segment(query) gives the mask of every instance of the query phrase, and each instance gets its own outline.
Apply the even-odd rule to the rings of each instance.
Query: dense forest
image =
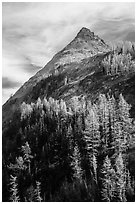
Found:
[[[74,96],[67,102],[61,99],[57,100],[51,97],[38,98],[35,102],[28,103],[23,102],[19,110],[15,111],[13,118],[4,133],[4,137],[11,138],[4,144],[3,155],[3,201],[22,202],[30,202],[34,201],[39,202],[54,201],[58,202],[71,201],[111,202],[116,201],[118,202],[135,201],[135,133],[135,120],[131,116],[131,105],[127,103],[122,94],[116,96],[111,92],[99,95],[95,102],[84,96]],[[99,66],[104,70],[104,74],[109,75],[133,74],[135,65],[135,53],[133,44],[128,44],[121,47],[117,47],[104,58]]]
[[[11,156],[5,173],[9,182],[8,188],[9,192],[9,200],[14,201],[134,201],[134,167],[130,164],[135,162],[130,153],[134,147],[134,122],[129,113],[130,107],[121,94],[117,100],[112,96],[101,95],[95,105],[83,98],[73,97],[69,109],[63,100],[58,101],[51,98],[42,100],[39,98],[36,103],[27,104],[23,103],[21,107],[21,111],[20,126],[19,130],[16,134],[16,144],[18,148]]]

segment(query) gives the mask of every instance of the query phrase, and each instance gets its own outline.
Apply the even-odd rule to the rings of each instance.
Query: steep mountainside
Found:
[[[83,95],[90,97],[94,100],[96,99],[99,93],[105,93],[111,89],[113,93],[123,93],[125,97],[128,102],[134,105],[134,74],[128,74],[120,76],[116,75],[114,76],[106,75],[101,63],[104,58],[112,52],[107,44],[100,38],[88,29],[86,28],[82,28],[74,39],[62,50],[54,56],[50,62],[48,62],[46,66],[38,72],[23,85],[3,106],[3,128],[5,128],[8,121],[12,119],[13,112],[18,109],[18,108],[23,101],[28,102],[34,102],[38,97],[51,96],[57,99],[62,98],[67,101],[72,97],[76,95],[78,96]]]

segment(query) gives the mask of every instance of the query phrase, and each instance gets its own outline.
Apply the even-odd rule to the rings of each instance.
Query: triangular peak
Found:
[[[90,29],[86,28],[87,27],[82,27],[80,31],[78,33],[76,37],[81,38],[86,38],[88,37],[91,38],[89,39],[94,38],[94,32],[91,32]]]

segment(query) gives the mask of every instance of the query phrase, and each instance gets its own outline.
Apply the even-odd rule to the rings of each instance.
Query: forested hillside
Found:
[[[46,66],[31,79],[22,86],[7,102],[3,107],[3,201],[10,201],[33,202],[31,201],[46,202],[50,201],[57,202],[75,201],[106,202],[126,202],[135,201],[135,120],[134,116],[135,96],[134,90],[135,74],[135,48],[133,43],[129,42],[123,43],[111,48],[104,43],[100,38],[89,31],[85,34],[85,27],[68,46],[63,51],[56,55],[48,65],[49,72],[44,75],[44,70],[46,70]],[[71,52],[67,51],[71,48]]]
[[[13,140],[16,147],[12,152],[8,160],[9,164],[4,171],[5,177],[9,182],[8,188],[9,192],[9,200],[14,201],[18,200],[23,201],[134,201],[134,157],[132,153],[134,146],[134,122],[129,113],[130,107],[121,94],[117,100],[113,96],[107,95],[100,95],[95,105],[83,98],[80,100],[76,97],[72,98],[71,106],[68,108],[63,100],[58,101],[51,98],[42,100],[39,98],[36,103],[27,104],[23,103],[21,107],[21,115],[17,130],[15,130],[16,124],[9,128],[9,132],[16,131]]]

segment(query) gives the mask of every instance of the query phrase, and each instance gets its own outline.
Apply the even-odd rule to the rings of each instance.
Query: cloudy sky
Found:
[[[3,103],[8,99],[11,94],[14,94],[17,89],[26,81],[40,69],[52,58],[54,54],[61,50],[64,47],[75,37],[77,33],[82,27],[86,27],[107,41],[126,40],[134,41],[135,23],[135,16],[134,3],[88,3],[80,2],[82,3],[75,2],[67,3],[51,3],[47,2],[39,3],[16,3],[6,2],[2,4],[2,41],[3,53],[2,51],[3,65],[2,72],[3,76],[2,80],[3,92]]]

